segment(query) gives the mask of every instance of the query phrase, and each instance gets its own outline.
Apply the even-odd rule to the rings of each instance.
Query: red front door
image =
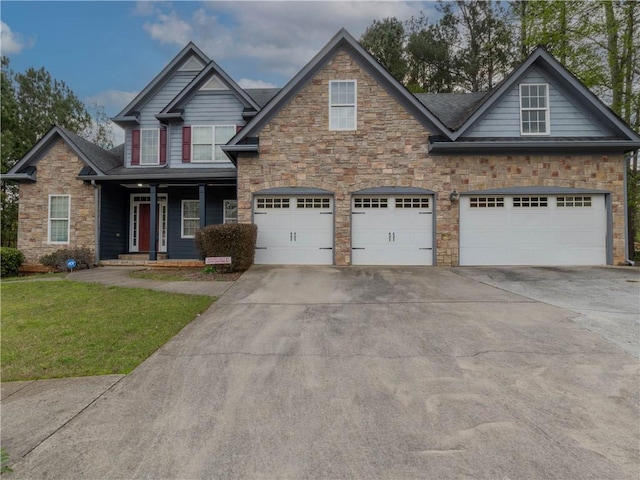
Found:
[[[150,204],[143,204],[145,203],[139,205],[139,210],[138,227],[139,231],[138,242],[138,251],[143,252],[149,251],[150,247]]]

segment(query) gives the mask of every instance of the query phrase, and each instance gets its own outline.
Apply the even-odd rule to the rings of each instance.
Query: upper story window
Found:
[[[65,244],[69,243],[70,206],[70,195],[49,195],[48,230],[48,239],[49,243],[61,244]]]
[[[520,84],[520,102],[521,124],[521,135],[548,135],[550,132],[549,117],[549,88],[548,84]]]
[[[140,132],[140,165],[159,165],[160,149],[160,138],[159,129],[142,129]]]
[[[228,142],[236,133],[236,125],[223,125],[221,126],[194,126],[191,128],[192,134],[192,157],[191,161],[195,163],[202,162],[214,162],[228,161],[227,157],[220,147]]]
[[[329,81],[329,88],[330,105],[329,110],[329,130],[356,130],[357,111],[356,107],[357,91],[356,80],[342,80],[340,81]]]

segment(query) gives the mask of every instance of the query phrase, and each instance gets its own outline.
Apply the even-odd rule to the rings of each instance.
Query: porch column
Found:
[[[150,184],[150,235],[149,258],[150,261],[156,261],[157,259],[158,224],[157,213],[158,215],[157,184]]]
[[[201,184],[198,185],[199,193],[199,228],[201,229],[205,227],[206,223],[206,198],[205,191],[206,185]]]

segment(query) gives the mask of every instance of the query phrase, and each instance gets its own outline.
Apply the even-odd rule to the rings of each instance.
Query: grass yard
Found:
[[[0,287],[2,303],[1,380],[8,381],[107,374],[125,374],[131,371],[215,301],[213,297],[176,294],[147,290],[104,286],[96,284],[61,281],[50,282],[44,281],[7,283],[3,281]]]
[[[130,277],[144,279],[166,281],[235,281],[241,276],[241,272],[224,273],[215,271],[207,272],[202,268],[148,268],[134,271],[129,274]]]

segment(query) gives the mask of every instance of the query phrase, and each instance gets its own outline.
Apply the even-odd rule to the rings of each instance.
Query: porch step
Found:
[[[189,268],[194,267],[198,268],[206,266],[203,261],[196,259],[160,259],[155,261],[151,261],[147,259],[128,259],[106,260],[99,261],[99,266],[147,266],[155,268]]]
[[[149,260],[149,253],[128,253],[126,254],[119,254],[118,257],[119,260]],[[157,253],[157,260],[164,260],[168,258],[168,254],[164,253]]]

